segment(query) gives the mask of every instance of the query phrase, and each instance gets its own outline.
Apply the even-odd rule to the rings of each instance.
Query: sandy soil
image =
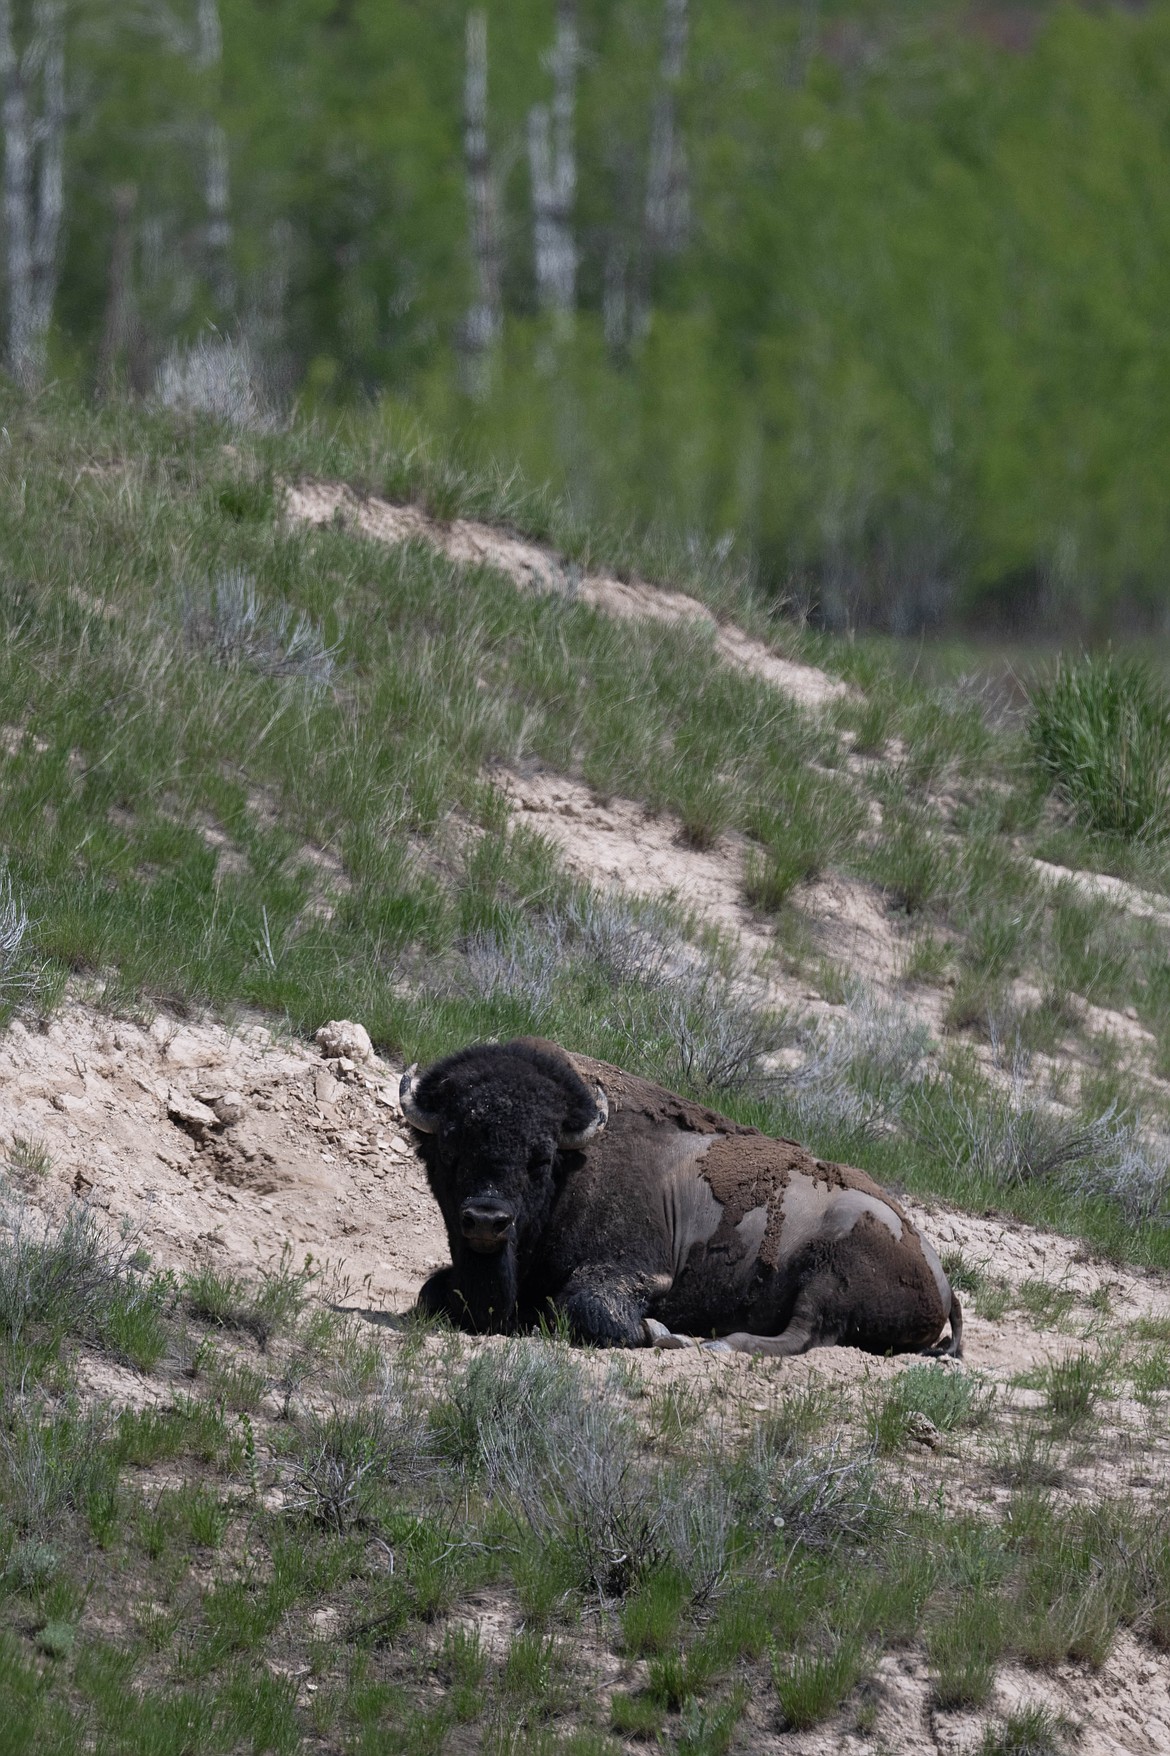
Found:
[[[375,540],[392,545],[423,541],[458,564],[469,566],[489,566],[508,576],[524,591],[566,594],[613,617],[671,623],[700,621],[712,624],[715,648],[728,664],[760,679],[814,709],[848,692],[848,686],[813,666],[783,658],[764,643],[731,624],[717,624],[706,606],[689,595],[637,581],[623,582],[611,576],[583,574],[545,546],[511,535],[495,526],[463,519],[445,523],[431,518],[417,507],[396,505],[374,496],[362,497],[342,484],[303,482],[286,491],[286,514],[292,521],[326,525],[340,519]]]
[[[1032,865],[1040,877],[1051,884],[1069,883],[1089,898],[1104,898],[1137,917],[1152,919],[1170,926],[1170,899],[1157,893],[1146,891],[1114,875],[1074,869],[1039,859],[1033,859]]]

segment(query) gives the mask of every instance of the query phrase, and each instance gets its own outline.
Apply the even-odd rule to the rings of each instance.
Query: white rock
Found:
[[[315,1040],[326,1057],[345,1057],[356,1063],[369,1061],[373,1054],[372,1042],[366,1029],[356,1022],[345,1020],[334,1020],[321,1027],[315,1034]]]
[[[219,1065],[224,1058],[221,1050],[216,1046],[188,1035],[176,1035],[166,1044],[164,1055],[168,1063],[181,1067],[198,1068]]]
[[[342,1094],[344,1088],[336,1081],[328,1070],[323,1067],[317,1070],[314,1079],[314,1095],[318,1105],[334,1104]]]
[[[71,1113],[84,1110],[88,1107],[88,1099],[74,1094],[58,1092],[53,1094],[50,1099],[52,1107],[62,1113]]]
[[[198,1139],[204,1139],[219,1126],[219,1119],[211,1107],[188,1095],[171,1089],[167,1102],[167,1112],[171,1121],[184,1128]]]

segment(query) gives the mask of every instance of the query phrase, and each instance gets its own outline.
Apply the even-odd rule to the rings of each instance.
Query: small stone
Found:
[[[342,1080],[351,1079],[357,1072],[357,1063],[351,1058],[347,1056],[338,1056],[328,1059],[326,1065],[335,1078]]]
[[[374,1094],[377,1103],[391,1108],[396,1111],[400,1110],[397,1087],[386,1083],[376,1087]]]
[[[204,1140],[219,1127],[219,1118],[211,1107],[190,1096],[172,1089],[167,1099],[167,1112],[170,1120],[187,1131],[198,1140]]]
[[[315,1034],[315,1039],[325,1057],[345,1057],[355,1062],[365,1062],[371,1059],[373,1052],[372,1042],[366,1029],[356,1022],[345,1020],[334,1020],[321,1027]]]
[[[88,1099],[69,1093],[54,1093],[50,1099],[52,1107],[61,1113],[72,1113],[86,1109],[88,1105]]]
[[[909,1436],[926,1447],[934,1449],[942,1442],[942,1433],[935,1423],[920,1411],[912,1411],[907,1418],[906,1429]]]
[[[220,1124],[225,1127],[232,1126],[243,1118],[246,1106],[242,1094],[237,1091],[227,1091],[213,1101],[211,1105]]]
[[[314,1081],[314,1093],[317,1104],[322,1106],[334,1104],[342,1094],[343,1088],[323,1066],[316,1071]]]
[[[398,1154],[405,1154],[409,1150],[406,1142],[399,1136],[391,1136],[389,1143],[389,1148],[391,1152]]]

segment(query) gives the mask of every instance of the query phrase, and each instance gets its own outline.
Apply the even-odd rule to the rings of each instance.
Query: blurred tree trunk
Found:
[[[99,360],[99,383],[106,394],[113,394],[123,382],[138,395],[148,389],[149,372],[134,269],[135,217],[139,190],[132,183],[114,189],[115,229],[111,255],[106,310]]]
[[[47,344],[58,280],[63,203],[65,21],[62,0],[34,0],[31,38],[22,52],[18,52],[14,36],[11,0],[0,0],[0,119],[4,135],[3,202],[8,291],[8,362],[15,379],[31,389],[43,383],[47,365]]]
[[[471,394],[482,398],[489,389],[490,358],[502,327],[497,199],[488,139],[488,29],[486,12],[477,9],[469,12],[466,25],[466,67],[464,93],[464,138],[471,256],[475,293],[464,323],[463,344],[467,386]]]
[[[233,313],[237,301],[232,259],[232,236],[228,145],[225,130],[213,115],[206,121],[204,151],[204,196],[207,215],[205,242],[208,280],[217,304],[223,314]],[[222,70],[223,45],[218,0],[198,0],[195,58],[197,70],[215,82],[217,96]]]
[[[573,214],[577,177],[574,130],[579,43],[575,0],[558,0],[556,41],[547,62],[553,78],[553,105],[534,105],[529,114],[528,144],[533,206],[535,271],[538,298],[542,307],[556,316],[563,328],[571,324],[576,301],[577,252],[573,229]]]
[[[652,113],[645,206],[645,230],[650,259],[676,256],[686,245],[690,217],[689,182],[686,152],[678,130],[677,95],[684,69],[688,32],[687,0],[664,0],[664,32],[659,84]]]

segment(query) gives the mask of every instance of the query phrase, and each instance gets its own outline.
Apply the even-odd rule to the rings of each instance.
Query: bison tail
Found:
[[[962,1338],[963,1330],[963,1315],[961,1303],[957,1292],[951,1288],[950,1325],[951,1334],[948,1340],[923,1350],[927,1354],[937,1358],[950,1357],[961,1360],[963,1352]]]

